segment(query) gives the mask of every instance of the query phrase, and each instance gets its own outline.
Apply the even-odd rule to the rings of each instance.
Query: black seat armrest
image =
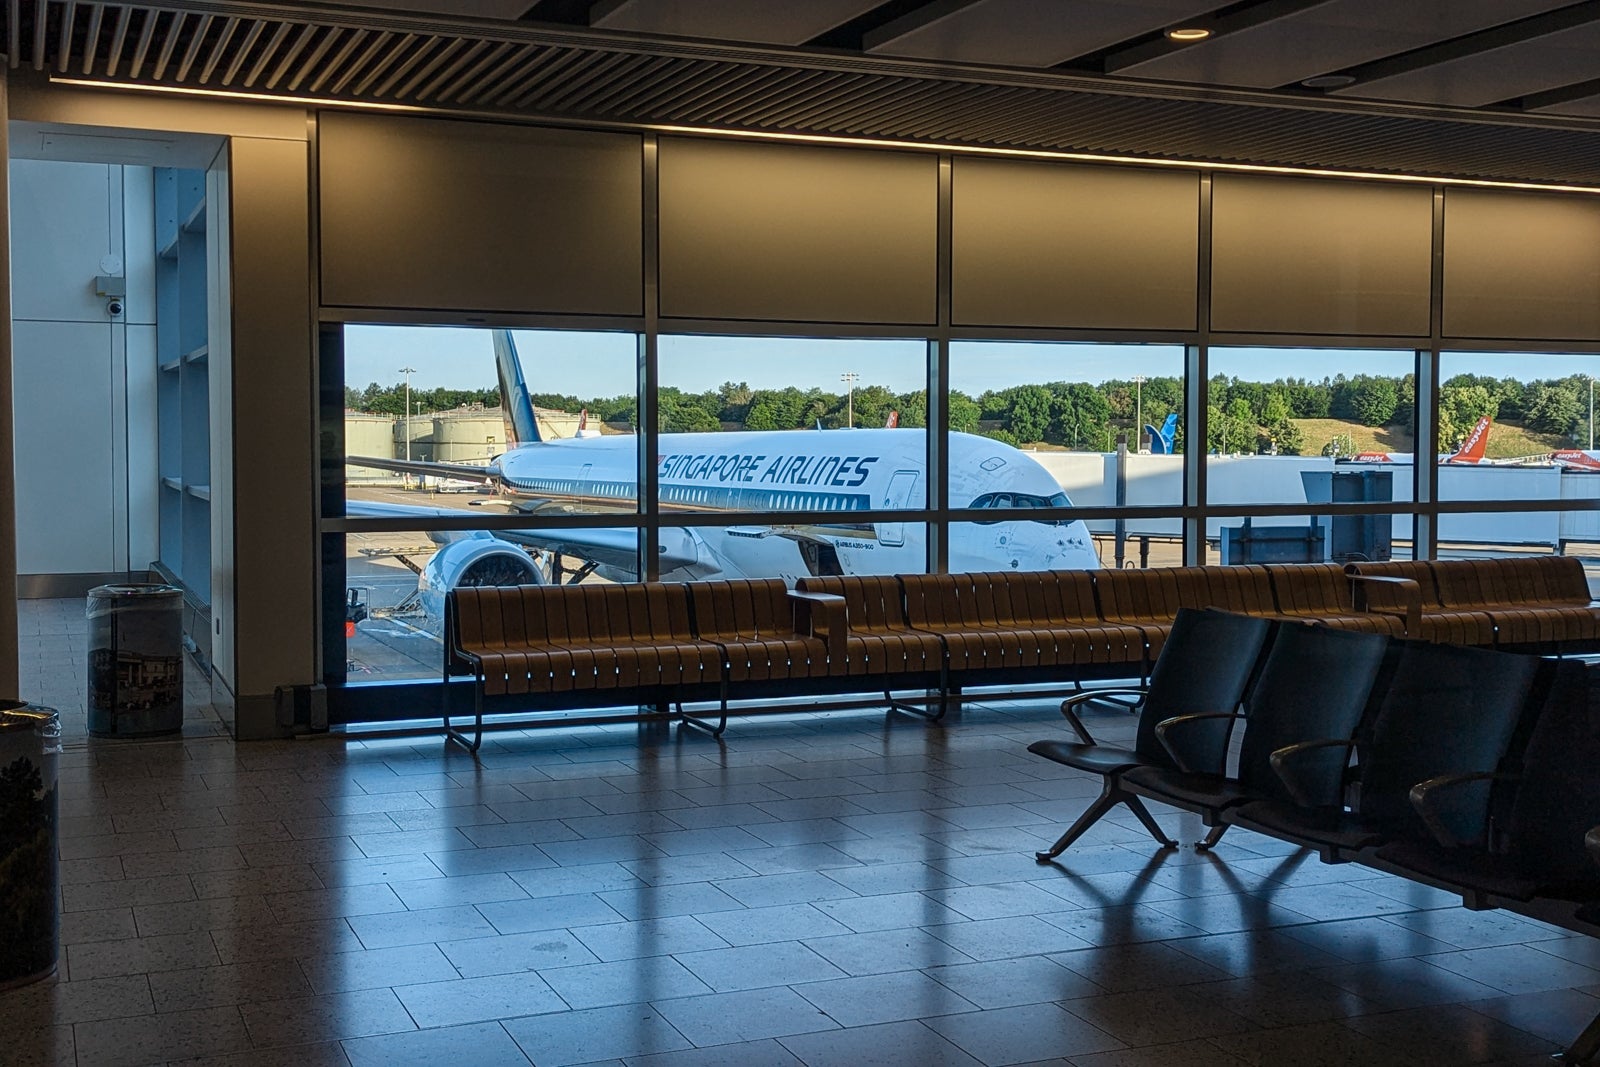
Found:
[[[1600,825],[1590,829],[1585,836],[1585,846],[1589,855],[1596,863],[1600,865]]]
[[[1440,775],[1413,786],[1409,793],[1410,802],[1438,843],[1447,848],[1484,847],[1486,843],[1481,832],[1464,833],[1451,823],[1457,818],[1469,819],[1481,826],[1484,820],[1463,810],[1469,803],[1480,812],[1488,800],[1479,793],[1498,781],[1515,782],[1519,776],[1488,772]]]
[[[1060,711],[1085,745],[1096,745],[1097,741],[1091,735],[1076,713],[1078,706],[1109,696],[1145,696],[1148,692],[1148,687],[1129,687],[1125,688],[1103,688],[1075,694],[1061,702]]]
[[[1352,739],[1323,739],[1303,742],[1275,750],[1269,754],[1269,762],[1296,803],[1303,807],[1321,807],[1339,803],[1343,798],[1321,795],[1312,782],[1342,781],[1344,767],[1355,744]],[[1338,753],[1338,774],[1329,776],[1327,761],[1332,759]]]
[[[1226,768],[1227,746],[1234,723],[1245,718],[1241,713],[1212,712],[1179,716],[1161,721],[1154,726],[1157,737],[1172,757],[1179,769],[1187,773],[1223,774]]]

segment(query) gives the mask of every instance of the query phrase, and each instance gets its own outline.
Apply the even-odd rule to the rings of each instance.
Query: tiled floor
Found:
[[[60,715],[64,741],[69,745],[82,742],[87,736],[87,676],[88,626],[83,598],[26,600],[18,601],[19,645],[19,697],[57,710]],[[184,657],[184,737],[222,736],[227,730],[211,706],[210,680],[189,655]]]
[[[432,737],[360,742],[330,738],[236,747],[221,738],[82,746],[67,753],[63,782],[64,955],[58,980],[0,996],[4,1063],[319,1065],[413,1064],[892,1065],[1057,1063],[1085,1067],[1368,1064],[1539,1064],[1600,1010],[1600,943],[1499,913],[1467,913],[1445,895],[1355,867],[1327,867],[1264,838],[1235,830],[1213,855],[1159,852],[1129,819],[1104,822],[1058,866],[1038,867],[1031,855],[1098,790],[1096,782],[1024,753],[1025,742],[1062,730],[1051,701],[970,707],[945,727],[867,712],[735,720],[723,742],[658,726],[492,734],[480,765]],[[1129,737],[1133,719],[1108,709],[1094,718],[1108,740]],[[1160,813],[1185,841],[1199,836],[1193,819]]]

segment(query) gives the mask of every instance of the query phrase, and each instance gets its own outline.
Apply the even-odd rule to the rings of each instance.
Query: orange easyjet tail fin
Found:
[[[888,415],[885,424],[885,428],[897,428],[899,424],[899,412],[891,410]]]
[[[1490,416],[1483,416],[1478,420],[1470,434],[1466,438],[1457,453],[1448,457],[1445,462],[1452,463],[1475,464],[1483,460],[1492,420]]]

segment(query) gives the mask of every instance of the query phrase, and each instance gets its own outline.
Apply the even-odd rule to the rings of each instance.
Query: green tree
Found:
[[[1446,384],[1440,389],[1438,444],[1443,448],[1452,449],[1459,446],[1479,418],[1496,414],[1496,402],[1488,388],[1482,385]]]
[[[1350,409],[1355,418],[1365,425],[1374,427],[1388,424],[1394,416],[1398,403],[1398,395],[1395,380],[1383,377],[1360,376],[1350,386]]]
[[[805,408],[803,395],[793,386],[778,391],[764,390],[756,391],[747,406],[743,424],[746,430],[766,431],[795,429],[800,427]]]
[[[1054,398],[1048,389],[1037,385],[1024,385],[1013,390],[1007,416],[1007,429],[1016,440],[1030,443],[1044,441],[1049,431],[1054,411]]]

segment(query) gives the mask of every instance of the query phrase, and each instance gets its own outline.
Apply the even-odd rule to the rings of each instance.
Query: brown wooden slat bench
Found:
[[[531,706],[566,708],[648,704],[664,710],[676,704],[681,722],[720,734],[726,726],[730,691],[751,696],[883,691],[890,707],[938,719],[964,686],[1147,676],[1180,608],[1217,608],[1253,615],[1446,643],[1510,645],[1552,652],[1600,644],[1600,613],[1590,606],[1581,564],[1564,556],[1538,559],[1166,568],[1162,569],[803,578],[792,592],[780,580],[462,588],[449,594],[445,623],[445,723],[447,735],[475,752],[481,743],[484,698],[522,697]],[[474,676],[474,730],[471,738],[451,726],[449,679],[463,672]],[[893,700],[893,689],[936,689],[939,698],[933,710]],[[686,701],[716,700],[721,714],[715,727],[683,710]]]

